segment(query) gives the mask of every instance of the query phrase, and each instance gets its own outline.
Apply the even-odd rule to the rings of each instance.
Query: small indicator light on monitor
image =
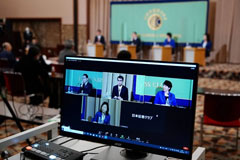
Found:
[[[184,150],[189,150],[189,148],[187,147],[183,147]]]

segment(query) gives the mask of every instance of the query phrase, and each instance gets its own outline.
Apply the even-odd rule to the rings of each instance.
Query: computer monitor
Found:
[[[190,63],[180,63],[153,61],[127,60],[67,56],[65,59],[64,90],[63,101],[63,106],[61,110],[61,121],[60,134],[63,135],[90,141],[97,142],[139,151],[186,159],[191,159],[192,153],[193,138],[198,74],[198,64]]]

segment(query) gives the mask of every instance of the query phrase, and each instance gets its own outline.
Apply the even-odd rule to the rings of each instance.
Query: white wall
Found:
[[[0,18],[61,18],[62,20],[62,24],[73,24],[73,0],[0,0]],[[86,11],[87,5],[86,7],[87,0],[78,0],[79,8],[79,24],[87,24],[87,15]]]

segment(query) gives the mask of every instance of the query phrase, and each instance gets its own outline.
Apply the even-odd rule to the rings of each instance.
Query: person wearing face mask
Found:
[[[170,81],[166,80],[165,80],[163,84],[163,90],[158,92],[156,95],[154,102],[154,104],[158,104],[168,106],[174,106],[178,105],[176,103],[175,95],[174,94],[170,92],[172,88],[172,83]]]
[[[41,55],[39,48],[35,46],[31,46],[27,55],[23,56],[16,65],[15,67],[15,71],[17,72],[21,72],[24,79],[25,85],[26,90],[27,94],[37,94],[42,95],[44,99],[48,96],[49,92],[49,77],[47,72],[42,66],[39,62],[39,59]]]
[[[112,97],[113,99],[122,100],[128,100],[128,88],[123,85],[124,77],[123,79],[123,75],[122,77],[121,75],[117,77],[117,85],[114,86],[112,92]]]
[[[32,43],[33,35],[33,34],[28,26],[27,28],[26,26],[24,33],[24,41],[25,45],[23,46],[26,46]]]
[[[107,102],[103,102],[98,112],[97,112],[92,120],[92,122],[96,122],[100,124],[102,124],[109,125],[110,123],[110,119],[109,108],[109,104]]]

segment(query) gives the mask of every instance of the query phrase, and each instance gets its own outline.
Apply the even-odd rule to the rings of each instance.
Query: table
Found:
[[[62,145],[64,146],[81,152],[82,151],[88,150],[96,147],[103,146],[103,144],[97,143],[81,140],[74,139],[74,140],[68,142]],[[201,147],[198,147],[194,152],[192,156],[192,160],[205,160],[205,149]],[[112,147],[106,146],[99,148],[89,152],[92,153],[99,153],[108,152],[109,150],[109,149],[117,151],[122,150],[123,148],[111,146]],[[165,156],[157,155],[153,154],[149,154],[147,158],[151,157],[151,159],[148,159],[149,160],[165,160],[168,158]],[[96,160],[93,158],[97,155],[93,154],[86,154],[88,155],[84,156],[83,160]],[[63,137],[53,142],[58,144],[63,142],[69,139],[68,137]],[[20,158],[20,153],[16,155],[9,158],[9,160],[19,160]],[[114,159],[119,160],[131,160],[129,159],[125,159],[120,156],[119,158],[117,154],[116,155],[116,151],[114,155]],[[172,159],[170,160],[180,160],[178,159],[170,158]],[[137,159],[140,160],[147,160],[147,159]]]
[[[19,120],[25,122],[33,124],[43,124],[48,122],[49,120],[50,119],[54,117],[60,113],[60,111],[59,109],[47,108],[48,107],[34,106],[30,107],[30,105],[27,105],[22,103],[14,102],[14,105],[16,109]],[[2,100],[0,103],[0,116],[4,118],[8,118],[12,119],[12,116],[8,109],[3,102]],[[14,111],[14,109],[12,105],[12,101],[8,101],[11,106]],[[42,117],[42,119],[40,119],[36,118],[36,114],[39,117],[43,116]]]
[[[19,142],[26,139],[37,135],[45,132],[49,132],[49,137],[47,138],[54,138],[52,142],[59,144],[63,142],[63,146],[68,147],[75,150],[80,152],[84,151],[98,147],[101,147],[90,152],[93,153],[103,153],[102,151],[108,152],[109,149],[117,150],[118,151],[117,155],[122,148],[118,147],[111,147],[103,145],[103,144],[81,140],[68,138],[66,137],[58,136],[58,132],[57,130],[58,126],[58,122],[49,122],[49,123],[38,126],[17,134],[0,140],[0,145],[2,148],[6,148],[8,146]],[[205,148],[199,147],[193,152],[192,156],[192,160],[205,160]],[[157,159],[159,160],[163,160],[167,159],[167,157],[151,154],[150,153],[150,157],[155,158],[150,160],[154,160]],[[19,160],[20,158],[20,153],[18,154],[13,156],[8,159],[10,160]],[[91,159],[96,155],[88,154],[84,157],[84,160],[89,160]],[[122,160],[125,158],[119,157],[117,158],[114,153],[114,158],[110,158],[113,159]]]
[[[172,61],[172,47],[155,46],[154,46],[152,48],[152,53],[151,51],[150,58],[148,58],[152,60],[165,61]]]
[[[131,59],[137,59],[136,50],[136,46],[135,45],[131,45],[119,44],[118,47],[117,51],[118,53],[123,50],[129,51],[131,55]]]
[[[205,58],[205,48],[199,48],[189,47],[185,47],[184,50],[184,54],[183,61],[186,62],[197,63],[202,66],[205,66],[206,65]]]
[[[87,56],[94,57],[104,57],[104,46],[101,44],[87,44]]]
[[[203,95],[207,94],[210,95],[208,94],[213,95],[228,96],[240,96],[240,91],[224,90],[220,89],[216,89],[204,88],[198,87],[197,92],[199,94],[203,94]]]

